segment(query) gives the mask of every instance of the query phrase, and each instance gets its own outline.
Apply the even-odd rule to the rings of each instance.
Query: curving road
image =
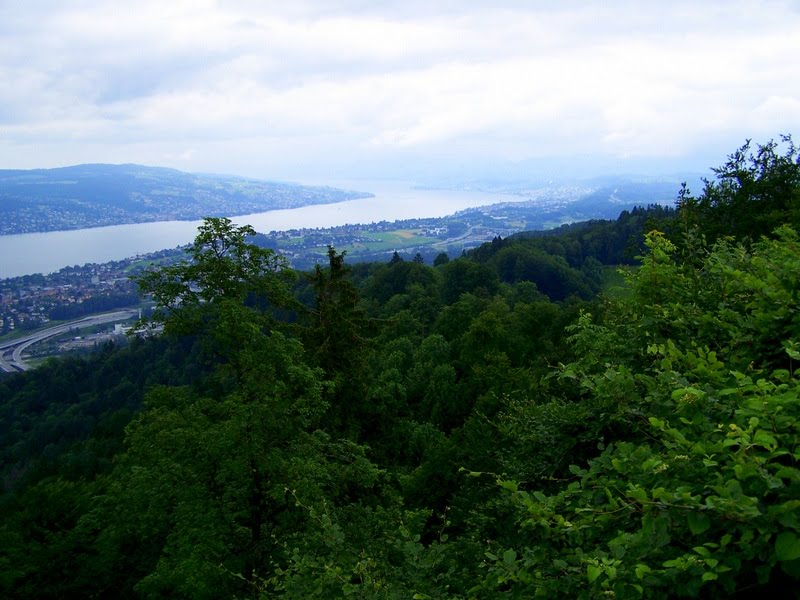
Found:
[[[30,346],[44,340],[67,332],[71,330],[89,327],[114,321],[126,320],[138,314],[137,310],[126,309],[107,313],[93,315],[34,332],[26,336],[5,342],[0,343],[0,369],[7,372],[14,372],[30,370],[31,366],[22,360],[22,352]],[[6,357],[11,350],[11,358]]]
[[[7,372],[16,372],[17,370],[8,362],[4,358],[2,354],[0,354],[0,370]],[[6,351],[0,351],[3,353]]]

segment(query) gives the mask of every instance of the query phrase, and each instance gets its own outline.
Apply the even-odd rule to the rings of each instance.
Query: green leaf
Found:
[[[643,579],[645,575],[651,572],[650,567],[644,564],[638,564],[635,568],[635,573],[638,579]]]
[[[755,477],[760,475],[759,468],[755,464],[751,463],[747,463],[743,464],[738,464],[734,466],[734,472],[738,480],[744,480],[751,477]]]
[[[503,562],[508,565],[512,564],[516,560],[517,554],[515,550],[509,549],[504,552],[503,557]]]
[[[601,575],[602,571],[600,568],[594,565],[587,565],[587,579],[589,583],[593,582]]]
[[[792,561],[785,561],[781,563],[782,570],[788,574],[796,579],[800,578],[800,558]]]
[[[705,572],[702,577],[702,581],[707,581],[716,580],[718,577],[716,573],[710,572]]]
[[[671,393],[671,398],[674,400],[680,400],[688,396],[692,396],[696,398],[702,398],[705,394],[700,390],[696,388],[692,387],[688,387],[675,390]]]
[[[781,561],[790,561],[800,558],[800,539],[794,532],[783,532],[777,536],[775,546],[776,557]]]
[[[501,480],[497,483],[503,488],[513,493],[518,491],[518,483],[515,481],[511,481]]]
[[[640,503],[645,503],[649,501],[649,497],[646,491],[638,487],[634,487],[628,491],[627,495],[635,500]]]
[[[650,458],[641,465],[641,470],[645,472],[649,472],[656,468],[659,465],[663,462],[657,457]]]
[[[764,430],[759,430],[755,435],[753,439],[753,443],[760,446],[770,450],[778,446],[777,442],[773,436],[769,434]]]
[[[711,523],[709,517],[703,513],[695,512],[691,512],[688,516],[688,523],[690,531],[695,535],[701,534],[709,529]]]

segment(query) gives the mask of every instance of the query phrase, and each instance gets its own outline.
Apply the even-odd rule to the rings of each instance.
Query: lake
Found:
[[[201,221],[166,221],[75,230],[0,236],[0,279],[28,274],[54,272],[65,266],[101,263],[183,245],[193,240]],[[375,197],[338,203],[264,212],[250,215],[231,217],[236,224],[251,224],[259,233],[300,228],[324,228],[348,224],[446,216],[466,208],[525,199],[521,197],[492,193],[446,190],[419,190],[406,183],[365,181],[329,183],[336,187],[374,193]]]

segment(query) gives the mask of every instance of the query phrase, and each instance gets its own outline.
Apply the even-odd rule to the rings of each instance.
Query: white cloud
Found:
[[[355,172],[367,157],[371,164],[402,158],[410,165],[441,159],[466,162],[528,159],[550,155],[579,154],[601,158],[680,157],[748,136],[763,140],[800,126],[800,81],[796,76],[796,40],[800,38],[800,16],[790,2],[669,2],[646,8],[621,1],[587,5],[534,2],[410,2],[383,4],[360,2],[143,2],[127,4],[86,0],[78,4],[30,2],[0,8],[0,166],[44,166],[90,159],[177,163],[184,169],[249,172],[262,161],[247,151],[269,157],[273,175],[338,167]]]

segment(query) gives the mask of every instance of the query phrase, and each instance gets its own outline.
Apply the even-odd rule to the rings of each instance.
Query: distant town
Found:
[[[118,308],[135,306],[141,303],[136,287],[130,276],[148,265],[179,259],[180,253],[175,250],[167,250],[124,260],[100,264],[66,267],[55,273],[45,275],[37,274],[0,280],[0,336],[34,330],[51,323],[73,319]]]
[[[331,228],[306,228],[258,233],[252,240],[254,244],[271,249],[285,257],[289,265],[298,270],[309,270],[326,259],[328,245],[346,253],[348,262],[385,261],[400,259],[423,261],[431,264],[444,253],[450,259],[497,237],[504,238],[521,231],[550,229],[563,224],[595,218],[616,218],[621,211],[646,203],[645,199],[666,201],[668,190],[662,183],[657,187],[638,184],[623,187],[617,184],[612,188],[597,188],[588,193],[529,198],[521,201],[469,209],[441,218],[427,218],[345,225]],[[11,340],[42,328],[114,310],[146,307],[132,278],[146,268],[178,261],[186,257],[184,247],[165,250],[101,264],[94,263],[66,267],[54,273],[29,275],[0,280],[0,342]],[[55,353],[92,347],[104,338],[94,331],[94,337],[77,340],[65,335],[29,351],[41,354],[45,351]],[[109,336],[115,324],[107,323],[104,330]]]
[[[499,236],[504,237],[522,229],[523,223],[512,223],[480,210],[473,210],[450,217],[350,225],[324,229],[319,228],[297,229],[257,235],[253,243],[272,249],[285,257],[291,266],[300,270],[309,269],[325,258],[328,244],[346,252],[349,261],[387,260],[396,252],[411,259],[416,253],[428,261],[441,252],[456,256],[463,251]],[[36,329],[57,322],[124,307],[137,306],[141,301],[134,282],[131,277],[149,266],[177,261],[185,256],[181,249],[170,249],[101,264],[91,263],[80,266],[69,266],[50,274],[36,274],[0,280],[0,337]]]
[[[61,321],[99,312],[138,305],[140,301],[132,276],[149,266],[177,261],[185,256],[181,249],[170,249],[106,263],[65,267],[55,273],[30,275],[0,280],[0,337],[16,332],[33,330],[55,321]],[[259,235],[252,241],[258,245],[271,248],[286,257],[290,265],[299,269],[308,269],[324,258],[328,244],[346,252],[350,261],[377,260],[390,256],[396,251],[409,257],[419,252],[428,258],[442,251],[457,254],[497,235],[505,236],[518,231],[518,227],[505,227],[496,222],[482,227],[476,213],[473,218],[425,219],[358,225],[350,225],[327,229],[299,229]]]

